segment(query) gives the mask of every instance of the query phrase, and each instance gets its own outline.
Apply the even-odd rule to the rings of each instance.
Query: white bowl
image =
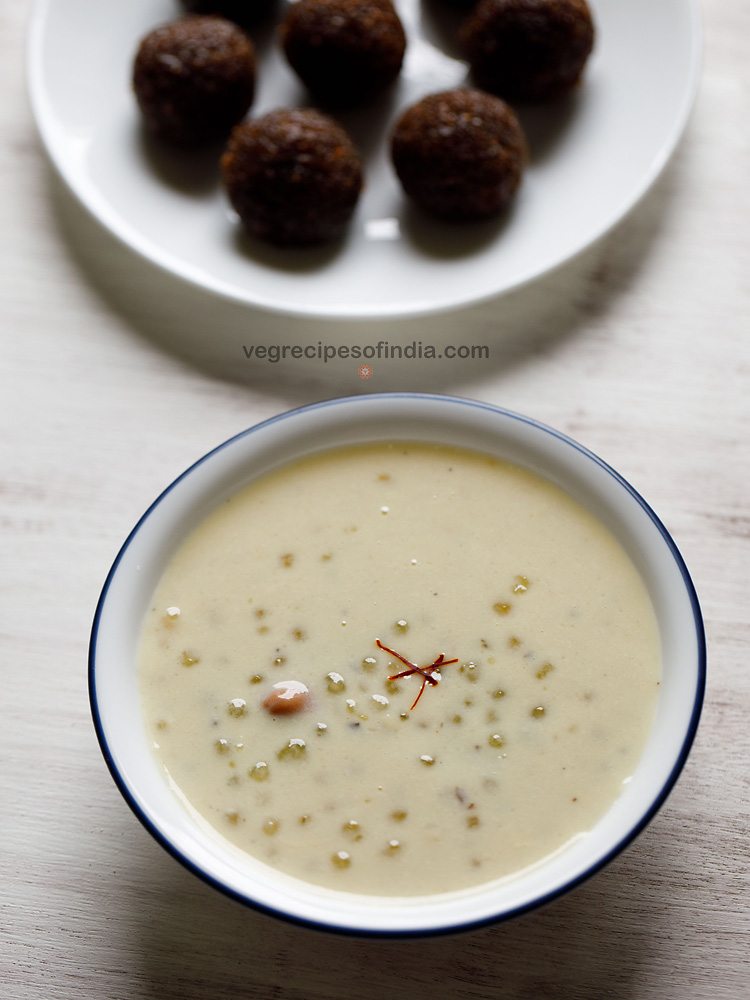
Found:
[[[569,438],[530,419],[482,403],[445,396],[395,393],[337,399],[290,411],[244,431],[204,456],[170,485],[145,513],[124,543],[105,582],[93,622],[89,666],[90,697],[96,732],[113,778],[136,815],[157,840],[184,865],[220,890],[261,910],[316,927],[372,935],[406,936],[464,929],[515,915],[552,899],[594,873],[633,840],[661,806],[683,767],[698,724],[705,683],[705,645],[701,611],[688,571],[672,539],[653,511],[628,483],[600,459]],[[459,891],[416,897],[373,897],[325,889],[289,876],[244,853],[196,821],[171,790],[150,745],[142,715],[136,666],[136,648],[143,617],[163,568],[181,539],[216,505],[257,476],[312,451],[358,442],[395,439],[433,441],[480,450],[528,467],[561,486],[603,522],[622,543],[647,584],[661,630],[663,676],[653,729],[634,775],[612,806],[588,833],[544,861],[517,874]]]

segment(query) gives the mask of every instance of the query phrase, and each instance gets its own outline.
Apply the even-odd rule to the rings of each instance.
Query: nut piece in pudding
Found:
[[[519,186],[527,155],[524,136],[512,110],[500,99],[476,90],[458,89],[428,96],[407,109],[396,124],[391,141],[391,155],[396,172],[407,195],[426,212],[448,221],[469,221],[485,219],[497,215],[510,203]]]
[[[263,707],[272,715],[287,715],[299,713],[310,707],[311,699],[309,688],[303,683],[292,679],[274,684],[270,692],[262,702]]]
[[[235,127],[221,162],[223,180],[231,203],[248,232],[257,238],[282,246],[312,245],[340,237],[354,210],[362,187],[362,170],[359,156],[347,133],[328,117],[312,109],[277,110]]]
[[[149,130],[168,142],[181,146],[197,146],[222,139],[245,114],[254,99],[256,67],[253,43],[236,25],[222,18],[194,16],[157,27],[141,41],[134,63],[133,85],[144,123]]]
[[[324,104],[342,107],[355,105],[370,98],[393,82],[400,72],[406,45],[406,38],[402,24],[390,0],[300,0],[290,6],[280,29],[280,40],[289,63],[313,95]]]
[[[182,0],[182,6],[189,12],[200,14],[215,14],[244,25],[255,24],[267,16],[276,5],[277,0]]]
[[[510,101],[525,102],[542,102],[551,100],[567,92],[577,84],[593,47],[595,31],[590,9],[586,0],[481,0],[463,25],[462,40],[477,85]]]

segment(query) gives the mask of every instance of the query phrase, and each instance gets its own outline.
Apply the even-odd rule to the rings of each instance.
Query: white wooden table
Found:
[[[750,721],[748,651],[749,323],[747,43],[750,17],[745,0],[705,3],[707,52],[699,103],[679,153],[653,192],[609,238],[554,275],[497,303],[453,317],[388,328],[335,327],[263,320],[157,273],[111,240],[60,187],[39,148],[25,98],[21,69],[27,4],[5,4],[0,12],[0,278],[3,288],[0,500],[2,591],[0,634],[0,996],[12,1000],[48,998],[262,1000],[591,997],[736,1000],[748,995],[748,752]],[[244,426],[298,403],[353,391],[401,387],[458,392],[527,412],[572,434],[613,463],[656,507],[685,553],[702,599],[710,643],[710,681],[701,730],[683,778],[658,817],[628,852],[581,889],[534,915],[471,935],[437,941],[397,943],[353,941],[297,929],[245,910],[199,882],[166,855],[132,817],[106,771],[90,724],[85,681],[87,634],[101,582],[122,538],[154,495],[195,457]],[[492,359],[479,363],[381,364],[365,386],[350,361],[330,366],[249,364],[242,357],[242,343],[326,335],[364,342],[399,336],[450,343],[458,325],[465,341],[491,344]]]

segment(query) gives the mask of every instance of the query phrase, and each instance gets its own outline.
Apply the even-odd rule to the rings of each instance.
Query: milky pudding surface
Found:
[[[302,879],[337,889],[384,895],[424,894],[457,889],[517,872],[582,836],[613,803],[637,764],[654,716],[661,669],[658,627],[646,587],[623,548],[601,523],[557,486],[519,467],[468,450],[401,442],[356,446],[317,454],[260,478],[214,510],[178,547],[158,584],[143,626],[138,657],[144,716],[159,761],[184,802],[221,835],[256,858]]]

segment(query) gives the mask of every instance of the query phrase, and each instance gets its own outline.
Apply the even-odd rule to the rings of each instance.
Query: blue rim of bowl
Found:
[[[594,453],[566,435],[536,420],[503,408],[479,401],[450,395],[408,392],[392,392],[333,398],[286,411],[243,430],[212,449],[190,466],[159,494],[136,523],[118,552],[105,580],[94,615],[88,652],[88,681],[90,708],[99,745],[113,780],[135,816],[160,845],[187,869],[209,885],[235,900],[260,912],[303,927],[355,937],[396,939],[439,936],[474,930],[507,920],[545,905],[574,889],[603,868],[632,843],[651,821],[667,799],[685,764],[697,731],[705,693],[706,677],[706,646],[703,619],[696,591],[686,565],[671,535],[648,503],[620,474]],[[305,918],[260,902],[213,877],[174,846],[142,810],[119,771],[111,754],[99,712],[96,688],[96,647],[101,616],[111,583],[130,544],[152,512],[177,485],[213,456],[238,441],[283,420],[339,405],[366,405],[374,399],[403,400],[421,400],[475,408],[522,423],[552,436],[592,461],[606,472],[630,494],[657,528],[677,565],[690,601],[694,621],[697,655],[697,680],[691,716],[679,754],[661,790],[642,817],[604,856],[575,878],[527,903],[490,916],[435,928],[393,931],[357,928]]]

